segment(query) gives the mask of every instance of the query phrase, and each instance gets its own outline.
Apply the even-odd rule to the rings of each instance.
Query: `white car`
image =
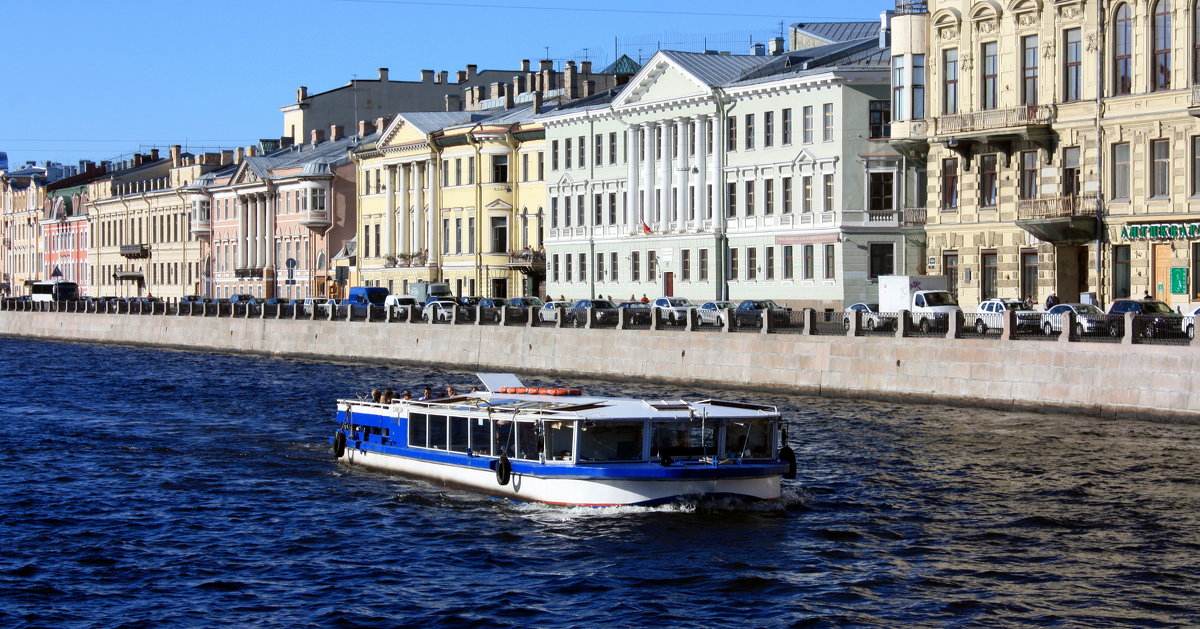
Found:
[[[843,327],[848,330],[850,327],[850,312],[856,310],[862,312],[861,319],[861,324],[867,331],[894,329],[895,322],[895,318],[884,316],[880,313],[878,304],[870,303],[855,303],[845,310],[843,318]]]
[[[1200,306],[1196,306],[1188,309],[1183,312],[1184,317],[1182,324],[1188,339],[1194,339],[1194,330],[1195,318],[1197,314],[1200,314]]]
[[[438,300],[427,303],[422,310],[422,320],[426,323],[447,323],[452,322],[458,305],[456,302],[447,300]]]
[[[696,310],[700,325],[712,325],[720,327],[724,325],[725,317],[725,311],[729,309],[734,309],[738,306],[734,302],[721,300],[705,302]]]
[[[1044,334],[1049,335],[1062,332],[1064,313],[1073,311],[1076,315],[1075,333],[1077,337],[1087,335],[1108,334],[1109,326],[1105,313],[1094,305],[1078,303],[1062,303],[1054,306],[1042,315]]]
[[[1022,300],[1010,298],[992,298],[982,302],[974,316],[973,326],[978,334],[985,334],[989,328],[999,329],[1003,327],[1004,313],[1008,310],[1016,311],[1016,325],[1018,329],[1040,329],[1041,323],[1041,315],[1034,312],[1033,308]]]
[[[542,307],[538,309],[538,316],[540,321],[547,322],[553,322],[557,320],[558,316],[557,310],[570,308],[575,302],[569,301],[552,301],[544,303]]]
[[[661,297],[654,300],[652,304],[652,309],[661,311],[661,316],[663,321],[674,325],[682,325],[686,324],[689,310],[694,309],[695,305],[686,298],[674,297]]]
[[[311,315],[315,312],[319,315],[323,315],[327,314],[327,308],[330,300],[323,298],[318,298],[311,297],[303,300],[302,305],[302,312],[306,315]]]

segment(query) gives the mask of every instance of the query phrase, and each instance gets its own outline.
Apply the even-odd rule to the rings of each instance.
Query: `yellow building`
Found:
[[[45,215],[46,183],[44,177],[23,175],[19,172],[4,173],[0,180],[0,296],[30,295],[29,283],[48,278],[43,269],[40,224]]]
[[[1196,79],[1200,78],[1200,56],[1193,33],[1200,32],[1200,18],[1193,3],[1068,0],[1054,3],[941,0],[926,3],[901,0],[893,24],[893,142],[924,166],[912,175],[928,181],[925,198],[911,200],[927,209],[928,272],[949,275],[966,306],[990,297],[1032,297],[1042,302],[1052,291],[1067,302],[1094,295],[1101,304],[1147,292],[1178,307],[1200,300],[1200,126],[1192,114],[1200,114]]]

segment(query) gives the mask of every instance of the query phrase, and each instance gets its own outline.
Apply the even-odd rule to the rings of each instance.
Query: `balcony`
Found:
[[[207,239],[211,234],[211,222],[207,213],[200,215],[193,212],[190,223],[190,233],[195,237],[203,239]]]
[[[318,230],[327,228],[332,224],[328,210],[313,210],[311,211],[306,211],[300,221],[302,225],[308,228]]]
[[[545,253],[526,249],[518,252],[509,252],[508,257],[508,268],[515,270],[526,275],[544,275],[546,266],[546,258]]]
[[[1095,194],[1075,195],[1022,200],[1018,200],[1016,224],[1041,240],[1058,244],[1080,243],[1096,239],[1097,215],[1100,208],[1099,196]]]
[[[926,224],[927,216],[927,209],[924,207],[915,207],[911,208],[905,208],[901,210],[901,225],[904,227],[922,227]]]
[[[235,270],[235,278],[263,278],[263,268],[239,268]]]
[[[1048,160],[1055,148],[1056,136],[1051,127],[1056,118],[1056,107],[1052,105],[1031,105],[1006,109],[988,110],[943,116],[937,119],[937,141],[961,155],[969,165],[976,145],[985,144],[998,148],[1006,154],[1012,154],[1011,143],[1018,141],[1033,142],[1045,151]]]
[[[1200,117],[1200,84],[1196,84],[1191,86],[1190,104],[1188,110],[1189,115],[1196,117]]]
[[[120,255],[128,259],[143,258],[149,257],[150,252],[148,244],[128,244],[120,246]]]

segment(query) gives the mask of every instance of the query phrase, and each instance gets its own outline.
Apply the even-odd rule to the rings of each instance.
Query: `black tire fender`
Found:
[[[333,442],[333,451],[335,458],[340,458],[344,455],[346,447],[346,436],[343,431],[339,430],[335,435]]]
[[[511,465],[506,455],[502,454],[496,463],[495,471],[497,483],[502,486],[508,485],[511,479]]]
[[[779,450],[779,460],[788,464],[788,470],[783,474],[783,478],[792,479],[796,477],[797,473],[797,462],[796,455],[793,449],[788,446],[785,446]]]

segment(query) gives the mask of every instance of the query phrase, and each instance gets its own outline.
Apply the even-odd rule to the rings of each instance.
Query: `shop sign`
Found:
[[[1160,224],[1125,225],[1121,227],[1120,237],[1125,240],[1185,239],[1200,239],[1200,223],[1164,223]]]

